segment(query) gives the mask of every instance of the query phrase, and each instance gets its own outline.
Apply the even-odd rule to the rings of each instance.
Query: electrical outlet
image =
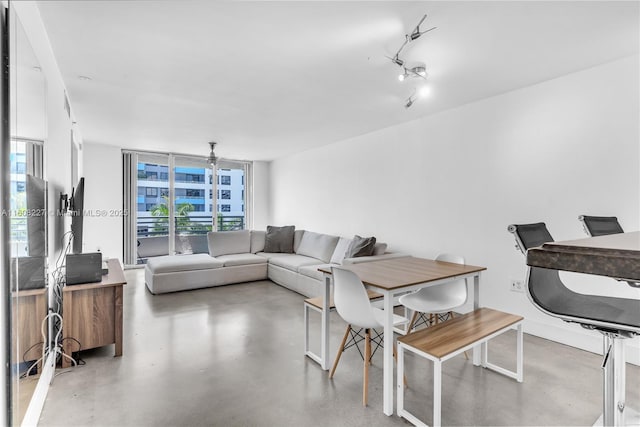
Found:
[[[524,293],[525,290],[524,285],[525,287],[524,280],[515,279],[511,279],[510,284],[510,291]]]

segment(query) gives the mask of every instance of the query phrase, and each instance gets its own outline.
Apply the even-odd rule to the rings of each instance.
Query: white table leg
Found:
[[[434,427],[441,427],[441,407],[442,375],[442,362],[434,360],[434,372],[433,395],[433,420],[432,422]]]
[[[385,415],[389,416],[393,414],[394,410],[394,403],[393,399],[394,387],[393,374],[394,370],[393,361],[393,344],[394,340],[393,321],[393,299],[391,294],[388,292],[384,294],[384,310],[385,314],[384,335],[384,348],[383,371],[383,411]]]
[[[480,281],[480,271],[473,277],[473,310],[480,308],[480,300],[479,302],[480,291],[479,287]],[[472,359],[475,366],[480,366],[481,362],[482,354],[482,346],[487,345],[485,344],[479,346],[475,346],[473,349]],[[471,289],[468,290],[471,291]]]
[[[397,410],[399,415],[401,415],[404,408],[404,386],[403,382],[404,370],[404,347],[398,344],[397,353],[397,376],[396,380],[397,394]]]
[[[325,273],[324,278],[325,282],[323,298],[323,308],[321,314],[321,349],[320,353],[321,357],[321,366],[324,371],[330,369],[328,365],[330,349],[329,342],[330,330],[329,326],[330,314],[330,303],[331,275]]]

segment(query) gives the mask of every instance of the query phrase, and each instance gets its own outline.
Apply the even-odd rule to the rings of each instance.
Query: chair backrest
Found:
[[[554,241],[554,240],[547,229],[544,222],[518,225],[513,224],[508,227],[508,231],[515,235],[517,246],[523,254],[526,254],[527,250],[533,247],[538,247],[545,243]]]
[[[558,271],[533,267],[529,267],[527,284],[530,298],[533,304],[543,311],[557,314],[558,309],[557,305],[574,293],[567,289],[560,279]],[[539,222],[540,223],[524,224],[519,225],[513,224],[508,227],[508,231],[515,235],[517,245],[525,256],[529,248],[538,247],[545,243],[554,241],[547,228],[545,223]]]
[[[578,218],[583,224],[583,226],[588,235],[593,237],[603,235],[616,234],[624,232],[616,217],[592,216],[582,215]]]
[[[331,267],[334,286],[334,304],[339,315],[349,324],[360,327],[371,328],[380,326],[374,315],[369,298],[363,284],[357,275],[351,271],[341,268]]]
[[[466,301],[468,297],[468,290],[466,282],[466,279],[461,279],[454,282],[443,285],[449,295],[453,298],[461,301],[460,306],[467,302]],[[441,261],[465,265],[465,259],[463,256],[452,254],[445,254],[439,254],[436,258],[437,261]]]

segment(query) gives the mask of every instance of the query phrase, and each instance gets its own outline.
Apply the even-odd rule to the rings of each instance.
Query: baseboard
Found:
[[[602,335],[598,332],[585,329],[576,324],[571,324],[563,322],[557,326],[525,319],[523,323],[524,332],[539,337],[601,355],[603,350]],[[636,366],[640,366],[640,336],[635,338],[627,339],[625,343],[626,355],[626,361]]]
[[[43,365],[43,369],[23,419],[21,426],[28,427],[37,426],[45,402],[49,387],[55,373],[56,353],[51,353]]]

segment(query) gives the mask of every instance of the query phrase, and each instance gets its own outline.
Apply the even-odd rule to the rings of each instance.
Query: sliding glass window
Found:
[[[247,196],[250,192],[245,187],[250,170],[250,162],[221,161],[215,171],[206,162],[205,157],[125,151],[123,155],[125,178],[125,208],[134,213],[125,225],[125,244],[124,257],[126,265],[143,264],[151,257],[173,254],[201,253],[208,251],[206,235],[211,230],[235,230],[247,228]]]

